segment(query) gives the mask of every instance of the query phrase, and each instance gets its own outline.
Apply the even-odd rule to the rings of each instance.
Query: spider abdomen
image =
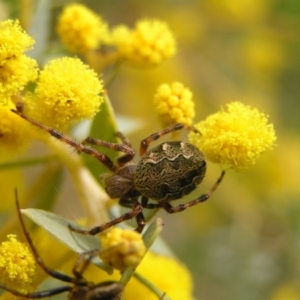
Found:
[[[166,202],[178,199],[194,190],[204,177],[206,170],[206,163],[203,155],[201,151],[191,144],[178,141],[170,141],[158,145],[146,153],[141,159],[137,166],[134,178],[135,188],[144,196],[160,202],[166,201]]]

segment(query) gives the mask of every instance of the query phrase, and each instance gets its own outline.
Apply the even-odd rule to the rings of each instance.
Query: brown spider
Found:
[[[24,234],[34,256],[37,264],[50,276],[64,282],[71,283],[68,285],[59,287],[48,290],[29,293],[25,294],[5,286],[0,283],[0,288],[9,292],[16,296],[24,298],[35,299],[45,298],[65,292],[68,292],[68,300],[120,300],[123,289],[123,285],[117,282],[109,281],[96,284],[87,281],[82,275],[82,274],[95,254],[99,254],[99,251],[94,251],[90,253],[82,253],[79,257],[73,268],[74,277],[69,276],[60,272],[54,270],[46,266],[38,253],[26,228],[22,217],[17,197],[17,191],[16,194],[16,202],[18,215]],[[87,254],[89,255],[87,261],[86,259],[79,271],[79,266],[84,258]]]
[[[163,208],[169,213],[175,213],[183,211],[187,208],[207,200],[216,189],[225,175],[225,171],[223,171],[218,179],[211,189],[205,194],[190,202],[173,207],[169,202],[175,200],[179,199],[193,191],[201,182],[205,175],[206,169],[206,163],[202,152],[190,143],[179,141],[170,141],[159,144],[148,151],[147,150],[150,143],[169,133],[183,129],[183,128],[197,133],[198,131],[194,128],[180,123],[169,127],[156,133],[152,134],[143,140],[140,145],[140,154],[141,158],[138,163],[132,162],[136,152],[132,149],[130,141],[121,133],[117,131],[116,135],[123,142],[118,144],[100,140],[94,138],[88,137],[81,143],[74,140],[53,129],[39,123],[22,114],[22,108],[17,106],[17,110],[11,110],[34,125],[47,132],[54,137],[72,146],[79,152],[84,152],[94,157],[98,160],[108,169],[114,174],[105,179],[105,187],[106,191],[111,198],[119,198],[120,205],[131,208],[132,210],[102,225],[94,227],[90,229],[78,229],[70,227],[72,231],[92,235],[99,233],[112,226],[135,217],[138,225],[137,231],[141,233],[145,225],[145,220],[142,212],[143,208],[153,209],[156,208]],[[106,155],[97,151],[85,144],[97,145],[105,147],[125,153],[117,159],[117,165]],[[154,200],[158,203],[148,203],[148,199]],[[141,202],[137,201],[141,196]]]

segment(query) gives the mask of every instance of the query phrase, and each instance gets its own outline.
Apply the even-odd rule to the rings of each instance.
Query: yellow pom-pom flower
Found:
[[[20,26],[19,21],[8,20],[6,21],[0,22],[0,66],[2,66],[8,60],[12,58],[22,54],[32,48],[34,41]]]
[[[22,54],[18,56],[10,58],[10,59],[5,61],[7,62],[1,66],[0,87],[0,95],[2,95],[1,100],[0,98],[0,103],[5,104],[2,96],[12,96],[18,94],[25,86],[28,82],[33,81],[37,78],[38,72],[38,66],[36,61]]]
[[[26,114],[48,126],[60,129],[70,125],[71,121],[78,121],[85,118],[86,119],[93,117],[98,111],[100,106],[103,101],[103,86],[102,82],[94,71],[84,64],[77,58],[70,58],[64,57],[64,58],[52,60],[40,73],[36,88],[34,93],[28,93],[24,98]]]
[[[192,99],[192,92],[182,84],[178,82],[174,82],[173,84],[163,84],[158,88],[156,93],[154,97],[154,105],[156,108],[159,117],[164,127],[173,124],[178,123],[182,123],[187,125],[191,125],[195,114],[194,107],[194,103]]]
[[[32,48],[34,41],[30,36],[26,34],[20,26],[18,21],[7,20],[7,21],[0,22],[0,65],[1,69],[0,84],[0,104],[6,104],[6,99],[11,96],[15,95],[22,90],[29,81],[34,81],[37,76],[37,65],[36,61],[24,55],[24,52]]]
[[[33,287],[34,277],[36,272],[36,268],[35,261],[33,256],[26,245],[22,243],[17,240],[15,235],[7,235],[8,241],[2,242],[0,246],[0,273],[1,283],[9,287],[17,290],[22,293],[27,293],[32,291]]]
[[[170,299],[177,300],[194,300],[193,293],[193,282],[191,274],[184,264],[173,258],[148,252],[143,259],[137,269],[137,273],[144,277],[161,291],[166,292],[166,294]],[[143,294],[143,299],[152,300],[156,300],[159,298],[155,294],[144,285],[139,282],[133,277],[124,291],[124,299],[140,299]]]
[[[264,114],[255,109],[238,102],[234,102],[227,105],[227,111],[221,111],[210,116],[205,120],[194,125],[202,134],[190,133],[189,137],[189,141],[198,147],[210,161],[220,164],[228,165],[237,170],[242,170],[254,164],[262,152],[272,147],[276,139],[276,135],[272,124],[268,124],[268,117]]]
[[[102,21],[100,17],[83,5],[79,4],[71,4],[66,6],[59,18],[58,23],[57,30],[60,37],[62,41],[68,49],[70,51],[74,53],[84,53],[90,50],[96,49],[99,45],[102,39],[106,37],[108,31],[106,23]]]
[[[132,266],[136,266],[141,260],[146,252],[146,248],[140,234],[134,231],[130,230],[125,230],[118,228],[114,228],[104,235],[101,235],[102,249],[99,255],[102,260],[116,269],[120,270],[124,270],[128,267]]]
[[[174,37],[167,24],[158,20],[141,20],[136,24],[136,28],[131,31],[125,29],[127,28],[123,26],[114,32],[115,39],[115,43],[118,49],[121,58],[125,60],[128,64],[134,67],[147,68],[157,66],[167,59],[173,56],[176,52],[176,43]]]
[[[4,106],[0,105],[0,160],[10,158],[18,154],[28,147],[32,138],[32,127],[24,120],[9,110],[15,109],[15,105],[9,100],[7,100],[7,105]]]

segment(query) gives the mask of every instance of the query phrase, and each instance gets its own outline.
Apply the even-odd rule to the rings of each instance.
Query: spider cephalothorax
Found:
[[[191,144],[180,141],[172,141],[164,142],[148,150],[149,144],[154,141],[167,134],[184,128],[197,133],[198,131],[193,127],[181,124],[176,124],[153,134],[142,140],[140,147],[140,154],[141,158],[138,163],[134,163],[135,152],[132,148],[129,140],[120,131],[116,134],[123,143],[117,144],[104,141],[89,137],[81,143],[74,140],[53,129],[39,123],[25,116],[19,108],[18,111],[13,111],[34,125],[46,131],[53,136],[72,146],[80,152],[84,152],[94,157],[114,174],[106,178],[105,183],[105,187],[108,194],[111,198],[118,198],[121,205],[132,209],[131,211],[104,224],[86,230],[71,228],[74,231],[94,235],[112,226],[121,222],[135,217],[138,224],[137,231],[141,232],[145,224],[144,216],[142,212],[143,208],[153,209],[154,208],[163,208],[169,213],[174,213],[182,211],[191,206],[207,200],[222,180],[226,171],[222,171],[221,175],[208,193],[205,194],[190,202],[173,207],[169,202],[175,200],[179,199],[193,191],[201,182],[205,175],[206,169],[206,163],[203,155],[201,151]],[[88,144],[101,146],[125,153],[117,159],[117,164],[114,164],[108,156],[87,145]],[[149,199],[153,200],[157,203],[148,203]]]

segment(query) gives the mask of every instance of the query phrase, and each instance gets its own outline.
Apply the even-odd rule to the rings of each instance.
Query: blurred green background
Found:
[[[93,0],[81,2],[100,14],[111,26],[124,23],[132,27],[139,18],[156,18],[167,22],[176,37],[178,45],[178,54],[158,68],[145,71],[123,67],[108,92],[116,112],[121,115],[142,121],[142,126],[129,136],[136,149],[141,139],[160,129],[152,102],[153,96],[159,84],[180,81],[193,92],[197,110],[196,123],[229,102],[239,101],[252,106],[269,115],[277,133],[278,139],[274,150],[265,152],[254,167],[241,173],[229,171],[220,187],[209,201],[175,215],[160,212],[165,224],[163,236],[175,253],[192,271],[195,282],[195,297],[200,300],[227,300],[231,299],[250,300],[293,300],[300,299],[300,102],[300,1],[290,0],[197,0],[191,1]],[[196,192],[183,201],[190,200],[209,189],[220,174],[220,167],[209,163],[207,177]],[[61,6],[71,1],[51,1],[53,14],[52,22],[55,23],[55,15],[61,11]],[[20,2],[15,0],[15,15],[20,8]],[[35,1],[22,1],[32,6]],[[57,38],[53,30],[52,41]]]

